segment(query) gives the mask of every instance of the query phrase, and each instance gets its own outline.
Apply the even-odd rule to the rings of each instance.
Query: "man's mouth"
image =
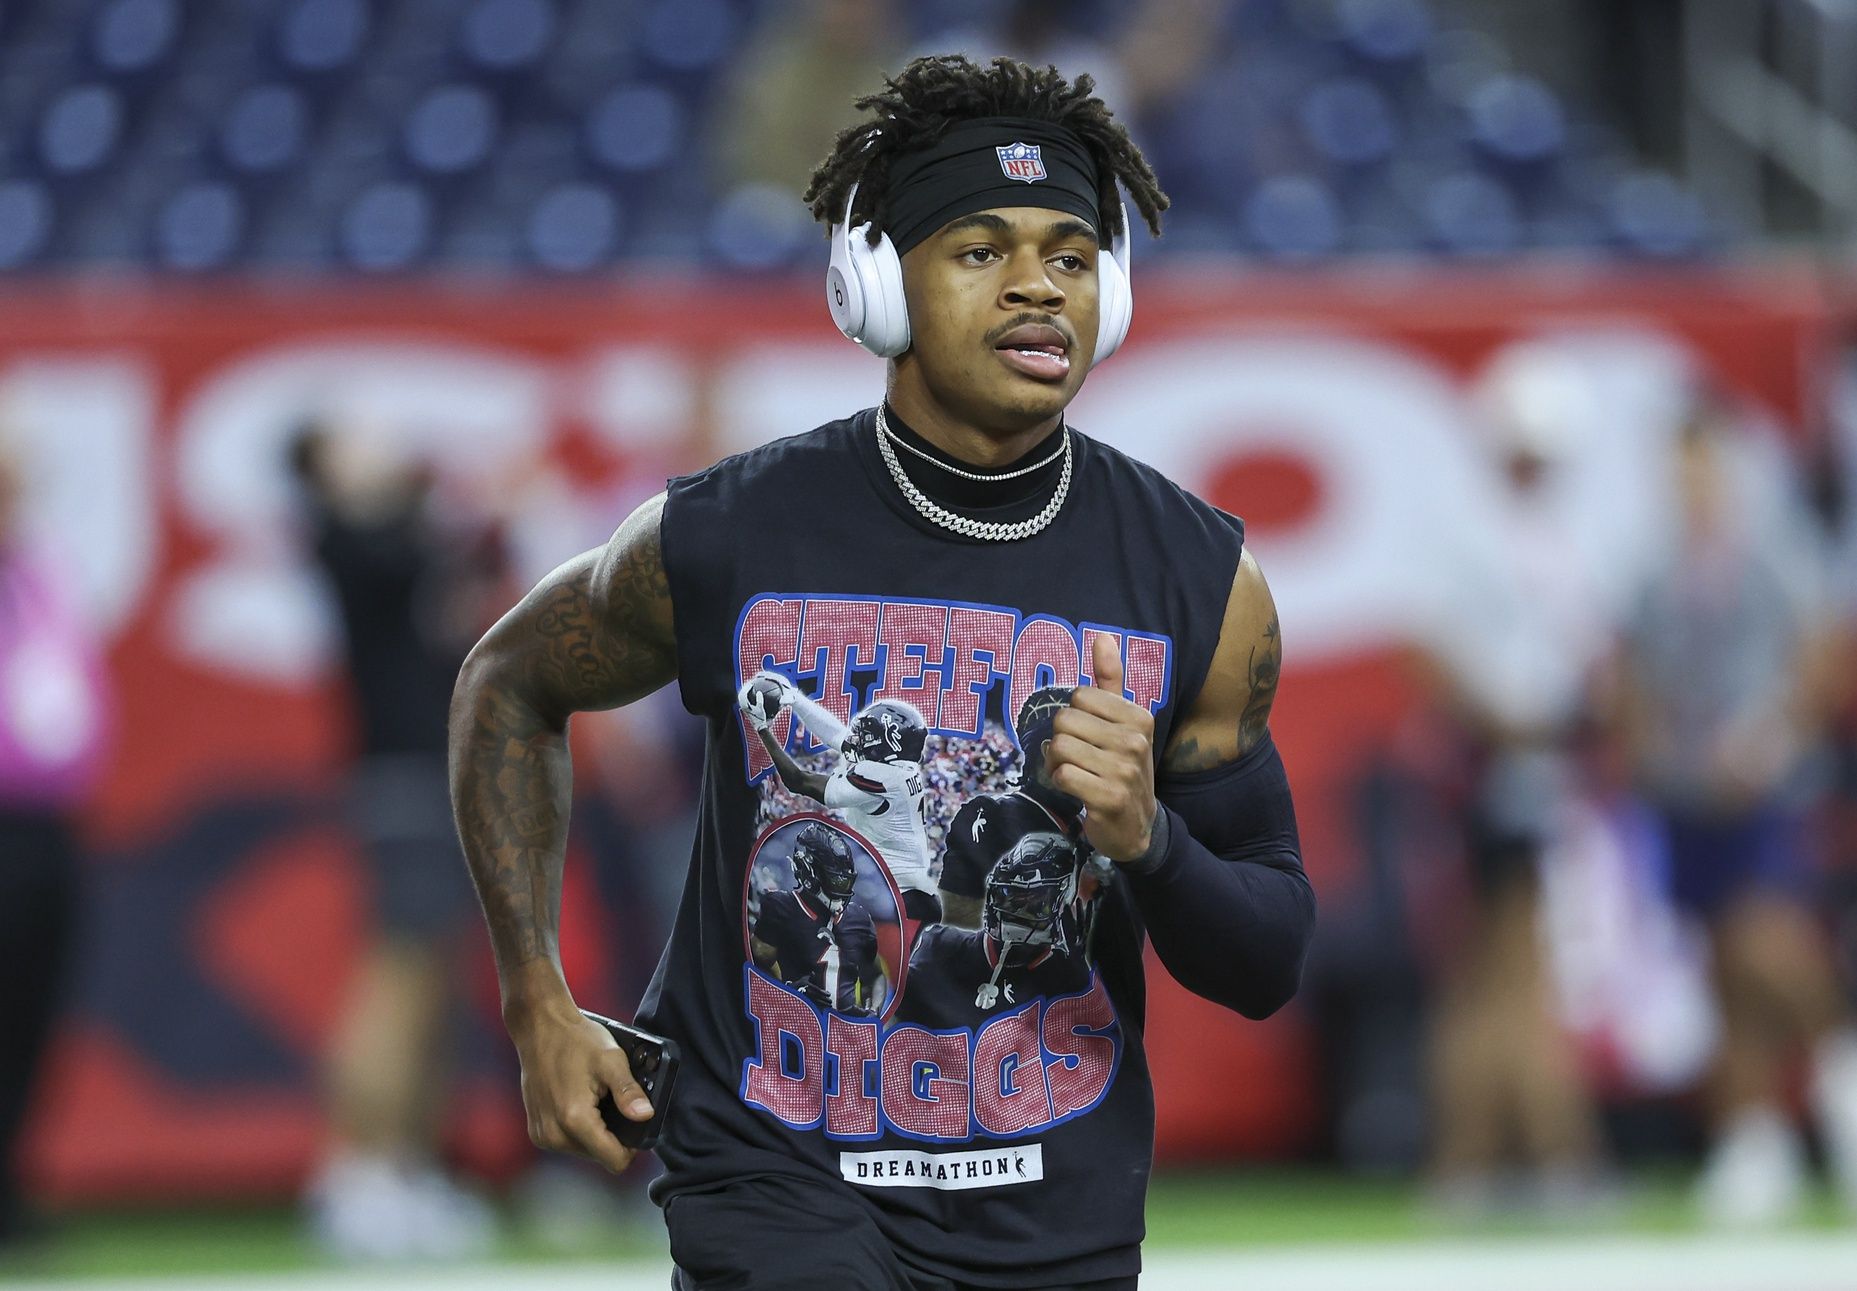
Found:
[[[1056,346],[1000,346],[998,354],[1014,372],[1020,372],[1037,381],[1061,381],[1070,374],[1070,356]]]
[[[1026,324],[1011,331],[994,347],[1009,367],[1033,379],[1043,381],[1061,381],[1070,370],[1067,339],[1054,327],[1042,324]]]

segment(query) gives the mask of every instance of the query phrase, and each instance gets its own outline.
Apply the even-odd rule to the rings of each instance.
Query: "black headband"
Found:
[[[899,156],[891,164],[879,221],[900,256],[929,238],[947,223],[974,212],[1000,207],[1033,206],[1066,211],[1087,222],[1102,240],[1097,165],[1087,147],[1074,132],[1056,123],[1015,117],[992,117],[963,122],[948,129],[937,144]]]

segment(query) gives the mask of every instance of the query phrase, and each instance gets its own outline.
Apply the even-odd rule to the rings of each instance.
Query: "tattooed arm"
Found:
[[[1304,870],[1289,785],[1268,728],[1281,667],[1282,645],[1274,602],[1261,571],[1247,549],[1236,574],[1208,679],[1162,754],[1157,809],[1163,835],[1173,834],[1162,856],[1129,877],[1157,954],[1173,976],[1192,991],[1255,1019],[1268,1016],[1295,995],[1314,928],[1316,898]]]
[[[631,1119],[649,1119],[650,1109],[611,1036],[579,1015],[561,972],[558,947],[559,907],[571,785],[567,727],[572,712],[614,708],[645,696],[675,678],[676,657],[670,599],[660,546],[661,494],[630,515],[606,546],[577,556],[550,573],[471,650],[456,684],[450,714],[450,777],[455,823],[487,923],[498,972],[504,1020],[523,1062],[522,1086],[531,1137],[541,1147],[582,1153],[620,1171],[634,1155],[607,1132],[595,1107],[607,1089]]]
[[[1190,712],[1177,723],[1160,762],[1163,775],[1199,772],[1236,760],[1262,741],[1276,694],[1282,658],[1279,624],[1274,601],[1256,560],[1247,548],[1242,554],[1224,616],[1220,639],[1207,679]]]
[[[1269,1015],[1295,994],[1313,926],[1315,899],[1302,867],[1289,789],[1267,727],[1282,655],[1274,602],[1253,557],[1245,552],[1234,578],[1210,672],[1191,709],[1178,724],[1155,777],[1151,716],[1122,695],[1120,660],[1105,638],[1098,637],[1093,686],[1078,687],[1070,707],[1056,715],[1046,761],[1057,785],[1086,802],[1085,830],[1093,847],[1122,865],[1157,954],[1175,978],[1195,992],[1255,1019]]]

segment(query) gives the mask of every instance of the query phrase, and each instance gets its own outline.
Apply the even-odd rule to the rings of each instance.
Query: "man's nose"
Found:
[[[1065,303],[1066,295],[1050,275],[1042,257],[1033,254],[1015,258],[1012,272],[1008,276],[1002,292],[1002,304],[1012,308],[1034,305],[1055,311]]]

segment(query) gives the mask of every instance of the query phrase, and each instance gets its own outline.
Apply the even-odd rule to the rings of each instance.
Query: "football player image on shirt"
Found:
[[[1075,895],[1078,865],[1076,845],[1058,834],[1046,833],[1026,836],[997,861],[986,877],[980,929],[966,929],[944,924],[924,929],[911,954],[907,984],[897,1011],[898,1020],[937,1027],[982,1026],[997,1010],[1008,1010],[1038,997],[1071,994],[1088,988],[1091,969],[1076,942],[1068,914]]]
[[[1077,845],[1075,854],[1081,868],[1074,902],[1078,921],[1087,925],[1089,903],[1107,873],[1107,863],[1096,858],[1083,840],[1082,802],[1052,785],[1045,766],[1045,748],[1051,737],[1053,717],[1070,702],[1070,687],[1044,687],[1027,697],[1014,724],[1025,759],[1019,782],[1009,793],[976,795],[962,806],[949,828],[944,848],[940,881],[944,922],[967,928],[980,926],[983,886],[995,863],[1023,839],[1034,834],[1057,834]]]
[[[906,701],[883,699],[858,712],[847,727],[819,703],[801,694],[790,678],[763,670],[742,686],[737,700],[769,752],[782,782],[790,791],[810,797],[841,813],[847,823],[874,846],[902,893],[906,915],[918,923],[939,922],[942,916],[937,884],[930,867],[930,846],[922,814],[926,791],[921,765],[928,727],[921,713]],[[772,727],[781,710],[791,708],[814,735],[842,755],[831,774],[803,769],[774,736]]]
[[[855,1014],[870,1014],[879,972],[877,935],[871,915],[855,897],[856,867],[850,845],[842,834],[824,823],[812,823],[800,832],[791,854],[794,888],[763,893],[750,932],[751,951],[757,967],[795,988],[820,1007]]]

